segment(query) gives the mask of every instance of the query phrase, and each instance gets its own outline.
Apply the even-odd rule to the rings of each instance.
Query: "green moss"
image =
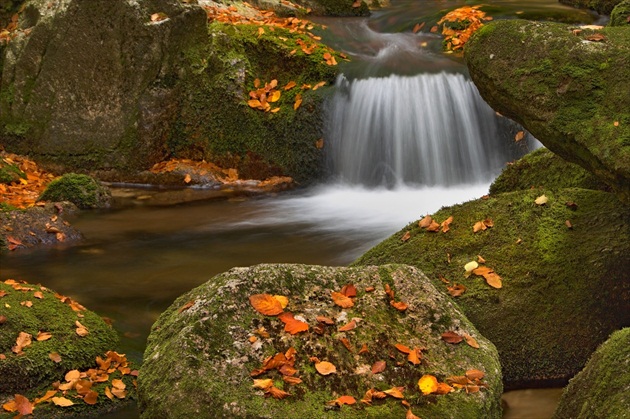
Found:
[[[625,0],[616,5],[611,14],[610,19],[609,26],[624,26],[626,27],[630,25],[630,0]]]
[[[593,175],[577,165],[566,161],[545,148],[541,148],[526,155],[512,164],[506,167],[490,186],[490,193],[494,195],[501,193],[536,188],[557,189],[577,187],[585,189],[608,190],[607,186]]]
[[[351,7],[355,0],[316,0],[316,2],[324,8],[323,14],[329,16],[368,16],[370,13],[368,5],[365,1],[361,1],[360,7]]]
[[[614,330],[630,322],[630,317],[623,297],[630,287],[627,274],[630,264],[628,259],[630,230],[628,209],[609,193],[579,189],[537,189],[493,195],[489,198],[441,209],[432,217],[440,222],[452,215],[454,220],[448,233],[428,233],[413,223],[369,251],[356,261],[353,265],[376,265],[388,263],[403,263],[416,266],[444,290],[438,276],[467,286],[466,292],[456,300],[477,328],[497,346],[503,367],[505,384],[511,388],[570,378],[583,366],[591,352]],[[503,280],[503,289],[490,288],[479,276],[464,277],[464,264],[477,258],[480,254]],[[494,220],[494,227],[474,234],[472,227],[476,222],[487,218]],[[536,206],[533,201],[544,193],[550,200],[546,206]],[[404,243],[400,239],[406,230],[411,232],[411,238]],[[577,208],[568,207],[565,203],[571,201],[577,203]],[[569,219],[573,228],[569,229],[565,223]]]
[[[27,179],[26,174],[16,166],[12,164],[5,163],[4,160],[0,160],[0,183],[8,184],[19,181],[19,179]]]
[[[579,8],[590,9],[595,11],[600,14],[610,15],[613,8],[622,0],[560,0],[560,3],[570,5],[574,7]]]
[[[61,302],[52,291],[39,286],[23,284],[24,289],[16,290],[8,284],[0,283],[0,290],[8,293],[0,299],[0,315],[6,317],[7,321],[0,325],[0,352],[7,357],[0,361],[0,397],[9,396],[31,389],[40,389],[61,378],[67,370],[89,368],[95,363],[95,357],[113,349],[118,339],[116,333],[95,313],[88,311],[74,312],[70,306]],[[12,350],[21,331],[32,335],[32,344],[24,348],[22,355],[16,355]],[[80,321],[90,332],[87,336],[81,337],[76,334],[76,321]],[[35,338],[40,331],[52,333],[52,339],[36,342]],[[58,352],[63,360],[59,363],[52,362],[49,356],[50,352]],[[32,307],[22,306],[24,301],[32,301]],[[42,292],[43,299],[35,296],[35,291]]]
[[[47,187],[38,200],[61,202],[59,201],[70,201],[82,209],[99,208],[109,205],[110,194],[107,188],[103,186],[93,178],[89,176],[80,174],[70,173],[52,181]]]
[[[630,363],[630,328],[625,328],[612,334],[608,340],[599,347],[591,357],[583,370],[572,379],[564,391],[558,407],[554,415],[554,419],[622,418],[628,416],[628,406],[630,406]]]

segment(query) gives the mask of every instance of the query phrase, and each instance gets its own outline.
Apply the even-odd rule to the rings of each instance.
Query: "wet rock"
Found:
[[[557,419],[623,418],[628,415],[628,409],[630,402],[630,328],[625,328],[612,334],[609,339],[600,346],[591,357],[583,370],[573,378],[565,389],[557,409],[552,418]]]
[[[447,290],[440,278],[466,286],[466,292],[454,299],[481,333],[493,342],[499,350],[506,388],[517,388],[537,386],[561,385],[580,370],[596,347],[606,339],[611,332],[630,323],[630,312],[628,308],[630,257],[630,210],[610,193],[575,188],[554,190],[541,188],[504,193],[441,209],[432,216],[438,223],[454,216],[449,232],[427,232],[414,222],[373,248],[356,261],[353,265],[374,265],[388,263],[403,263],[419,267],[440,289]],[[496,289],[489,286],[480,275],[466,276],[464,266],[471,261],[478,261],[478,254],[502,279],[502,289]],[[474,233],[473,225],[489,218],[494,226]],[[543,195],[548,199],[545,205],[536,205],[534,200]],[[409,238],[405,241],[400,240],[408,230]]]
[[[467,44],[465,56],[471,76],[484,99],[496,110],[520,123],[549,149],[566,160],[580,165],[609,185],[625,203],[630,203],[630,95],[625,94],[630,90],[630,31],[620,27],[609,27],[595,30],[579,28],[561,24],[511,20],[493,22],[480,29]]]
[[[374,400],[370,406],[358,402],[369,388],[384,390],[400,386],[414,413],[420,416],[450,418],[473,417],[500,418],[501,412],[499,399],[502,391],[501,374],[494,346],[477,332],[452,301],[436,289],[426,277],[414,267],[400,266],[343,268],[297,265],[259,265],[249,268],[236,268],[219,275],[197,288],[181,296],[160,317],[152,328],[138,382],[141,416],[145,418],[172,417],[222,417],[313,418],[331,415],[343,418],[376,417],[404,417],[406,409],[394,398]],[[281,387],[291,395],[281,400],[265,396],[262,390],[253,388],[252,371],[261,367],[265,358],[290,349],[296,348],[295,375],[303,382],[293,386],[286,384],[276,370],[264,372],[257,379],[273,378],[275,386]],[[469,395],[463,388],[444,395],[421,395],[417,384],[423,374],[435,375],[441,383],[451,376],[460,376],[470,369],[484,370],[487,387]],[[308,331],[292,335],[284,331],[284,324],[276,317],[265,316],[255,311],[249,301],[249,296],[261,293],[284,295],[289,301],[286,309],[310,325]],[[345,309],[333,304],[330,291],[340,291],[347,283],[353,283],[358,291],[354,306]],[[439,337],[448,330],[473,336],[481,347],[476,349],[464,343],[450,345]],[[396,349],[395,344],[422,348],[422,362],[417,366],[407,361],[407,356]],[[318,373],[310,356],[333,363],[338,372],[325,376]],[[395,292],[395,299],[409,304],[404,313],[392,307],[383,285],[388,283]],[[352,395],[357,401],[357,405],[334,407],[326,403],[343,395]],[[373,374],[370,369],[378,361],[386,361],[384,372]],[[333,325],[318,324],[317,316],[329,317]],[[356,328],[345,332],[338,329],[354,320]],[[342,337],[348,339],[348,348],[341,342]],[[368,352],[358,353],[365,343]],[[374,291],[366,292],[369,286],[375,287]]]

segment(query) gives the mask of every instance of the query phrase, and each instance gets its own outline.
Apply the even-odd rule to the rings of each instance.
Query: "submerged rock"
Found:
[[[373,399],[371,405],[358,402],[370,388],[384,390],[400,387],[413,412],[422,417],[460,418],[467,417],[500,418],[501,372],[494,346],[479,334],[452,301],[436,289],[424,275],[412,266],[394,266],[343,268],[297,265],[261,265],[249,268],[236,268],[219,275],[197,288],[181,296],[160,317],[152,328],[138,381],[139,401],[142,418],[197,417],[317,418],[321,417],[364,418],[404,417],[406,410],[396,398]],[[308,324],[309,330],[292,335],[283,330],[285,326],[278,317],[261,315],[249,302],[249,296],[263,293],[286,296],[289,300],[285,310]],[[469,387],[470,394],[460,388],[448,394],[423,396],[418,387],[418,380],[425,374],[434,375],[442,383],[452,376],[463,376],[470,368],[484,371],[486,388]],[[276,369],[255,373],[267,358],[286,351],[295,348],[295,377],[301,378],[301,384],[289,385]],[[343,309],[332,302],[331,291],[339,292],[348,283],[353,283],[357,290],[354,306]],[[263,390],[254,388],[252,374],[257,379],[273,379],[273,385],[291,394],[281,400],[264,395]],[[476,349],[463,342],[458,345],[447,343],[439,337],[448,330],[474,337],[481,348]],[[422,361],[418,366],[407,361],[407,356],[395,348],[395,344],[421,349]],[[403,312],[392,307],[384,290],[385,283],[395,292],[395,301],[404,301],[409,307]],[[336,368],[336,373],[324,376],[317,371],[319,361],[331,362]],[[327,403],[344,395],[352,396],[358,403],[352,405],[335,406]],[[372,373],[376,361],[385,361],[385,370]],[[348,331],[340,331],[341,327],[350,323]],[[329,317],[318,323],[317,316]]]
[[[537,189],[505,193],[441,209],[432,216],[439,223],[454,216],[448,232],[429,232],[413,223],[367,252],[354,265],[374,265],[388,263],[402,263],[418,266],[441,290],[459,283],[466,287],[465,293],[455,299],[479,331],[496,345],[500,356],[506,388],[561,384],[580,370],[596,347],[613,331],[630,324],[630,312],[628,308],[630,257],[630,210],[610,193],[581,189]],[[485,259],[485,266],[493,269],[502,279],[502,289],[491,288],[480,275],[465,276],[465,265],[480,258]],[[485,221],[486,227],[474,234],[473,225]],[[536,205],[535,200],[543,195],[548,199],[544,205]],[[448,285],[441,283],[440,278],[450,281]]]
[[[561,24],[511,20],[494,22],[480,28],[466,45],[465,56],[471,76],[483,97],[494,109],[520,123],[548,148],[568,161],[577,163],[612,187],[624,202],[630,203],[630,97],[627,93],[630,89],[630,31],[620,27],[609,27],[597,30],[581,29]]]
[[[53,382],[63,379],[65,373],[70,370],[94,367],[96,357],[114,348],[118,341],[117,333],[97,315],[72,301],[42,286],[8,280],[0,283],[0,353],[0,400],[38,388],[51,387]],[[77,320],[89,333],[81,336],[77,333]],[[38,335],[45,332],[50,333],[51,337],[47,339],[37,340]],[[52,361],[51,353],[58,353],[60,362]],[[24,345],[27,337],[21,338],[28,333],[28,344]]]
[[[557,419],[623,418],[628,416],[630,405],[630,328],[626,328],[612,334],[609,339],[600,346],[591,357],[583,370],[573,378],[565,389],[557,409],[552,418]]]

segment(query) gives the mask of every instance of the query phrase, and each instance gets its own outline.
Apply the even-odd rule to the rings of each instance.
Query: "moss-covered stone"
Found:
[[[47,0],[29,0],[19,19],[19,34],[4,48],[0,90],[0,143],[8,150],[64,165],[72,169],[133,169],[146,168],[165,157],[165,142],[176,112],[177,98],[176,82],[187,69],[181,67],[183,55],[188,48],[205,40],[207,18],[203,8],[175,0],[95,0],[88,3],[78,0],[59,1],[52,6]],[[165,13],[170,19],[152,23],[150,17],[155,12]]]
[[[564,419],[623,418],[628,417],[630,405],[630,328],[625,328],[612,334],[609,339],[600,346],[591,357],[583,370],[572,379],[564,391],[558,407],[552,418],[557,419]]]
[[[625,203],[630,203],[630,97],[627,93],[630,89],[630,31],[620,27],[609,27],[595,31],[586,29],[574,35],[572,27],[561,24],[512,20],[493,22],[480,28],[466,45],[465,56],[471,76],[485,100],[498,111],[522,124],[549,149],[566,160],[579,164],[611,186]],[[598,42],[589,36],[602,34],[606,38]]]
[[[7,318],[0,326],[0,353],[6,357],[0,360],[0,400],[17,393],[22,394],[27,390],[49,386],[55,381],[62,379],[67,370],[93,367],[96,357],[114,348],[118,340],[117,334],[96,314],[88,310],[73,311],[70,305],[62,302],[53,291],[40,286],[28,284],[13,284],[2,282],[0,288],[0,315]],[[32,335],[32,343],[22,349],[23,354],[16,354],[12,350],[21,331]],[[87,328],[89,334],[82,337],[76,333],[76,320]],[[53,335],[50,339],[41,341],[35,340],[39,332],[47,332]],[[61,362],[57,363],[52,361],[48,355],[53,352],[60,354]],[[33,303],[31,307],[24,305],[27,300]]]
[[[406,266],[343,268],[297,265],[260,265],[250,268],[236,268],[216,276],[201,286],[181,296],[160,317],[152,328],[138,381],[141,416],[145,418],[181,417],[212,418],[221,417],[294,418],[377,418],[404,417],[406,409],[395,399],[376,400],[369,406],[362,404],[333,408],[326,403],[343,395],[352,395],[358,402],[369,388],[387,389],[401,385],[414,413],[422,417],[459,418],[499,418],[501,414],[499,398],[502,390],[500,369],[494,346],[478,333],[453,302],[435,288],[425,276],[414,268]],[[292,395],[282,400],[274,399],[253,388],[250,373],[261,366],[266,357],[287,351],[292,346],[296,351],[295,374],[303,382],[294,386],[284,383],[277,371],[266,372],[256,378],[272,378],[275,385]],[[488,387],[470,395],[461,389],[449,394],[422,396],[416,383],[423,374],[433,374],[441,381],[452,375],[461,375],[470,368],[483,370]],[[295,335],[284,332],[282,322],[276,317],[262,316],[251,307],[248,297],[259,292],[287,296],[289,300],[286,310],[305,320],[310,326],[309,331]],[[342,309],[334,304],[330,294],[353,282],[358,291],[354,307]],[[481,347],[477,350],[465,344],[451,345],[439,338],[448,329],[475,336]],[[422,364],[414,366],[393,345],[398,343],[411,347],[424,347]],[[331,362],[338,368],[336,373],[325,377],[317,373],[309,356]],[[410,306],[404,313],[392,308],[382,286],[388,283],[394,291],[397,300],[405,301]],[[316,333],[316,315],[335,319],[336,325],[319,325],[320,333]],[[372,374],[369,369],[378,360],[386,360],[387,366],[381,374]],[[355,317],[359,325],[351,331],[339,332],[337,328],[350,322]],[[263,326],[270,336],[266,338],[254,332]],[[351,350],[346,349],[339,338],[348,338]],[[357,353],[364,343],[368,348],[367,353]],[[372,293],[365,290],[368,286],[376,287]]]
[[[58,202],[64,201],[68,201],[83,209],[98,208],[108,207],[111,194],[108,189],[93,178],[87,175],[72,173],[68,173],[50,182],[38,200]]]
[[[600,14],[610,15],[614,7],[623,0],[560,0],[560,3],[572,6],[578,8],[588,9],[593,10]]]
[[[490,186],[490,193],[495,194],[535,188],[543,188],[556,190],[566,188],[577,188],[601,190],[609,191],[609,187],[592,174],[576,164],[570,163],[545,148],[541,148],[526,155],[505,168]]]
[[[630,0],[624,0],[618,4],[617,4],[611,13],[609,25],[612,26],[619,26],[626,27],[630,26]]]
[[[369,251],[356,261],[353,265],[370,265],[388,263],[404,263],[417,266],[440,286],[440,274],[449,281],[464,284],[468,290],[456,300],[476,327],[497,346],[503,367],[504,383],[508,388],[538,385],[560,384],[579,371],[595,348],[613,331],[630,323],[628,306],[630,255],[630,211],[610,193],[580,189],[547,190],[538,189],[506,193],[441,209],[432,217],[440,222],[453,215],[454,220],[448,233],[430,233],[413,223]],[[477,259],[479,254],[503,279],[503,289],[490,288],[479,276],[464,277],[464,264]],[[494,227],[473,234],[473,224],[487,218],[493,219]],[[544,206],[535,205],[534,200],[545,193],[549,200]],[[405,242],[400,239],[407,230],[411,237]],[[574,202],[577,206],[567,206],[566,202]]]
[[[233,25],[214,22],[209,27],[211,41],[186,55],[189,65],[195,71],[185,80],[183,96],[187,98],[181,105],[181,110],[175,130],[168,145],[172,153],[181,157],[211,160],[225,167],[236,167],[243,178],[263,179],[270,176],[289,175],[299,182],[313,181],[322,174],[322,152],[316,145],[323,132],[323,100],[329,89],[325,87],[315,91],[299,89],[304,84],[313,86],[321,81],[332,84],[337,74],[337,68],[326,65],[322,55],[330,51],[321,44],[309,55],[303,53],[298,41],[311,45],[317,43],[305,35],[292,33],[282,28],[267,29],[260,35],[258,25]],[[282,97],[272,105],[281,109],[275,113],[250,108],[247,103],[249,91],[255,90],[254,82],[257,78],[265,84],[277,79]],[[297,110],[293,108],[297,94],[302,94],[302,104]],[[281,88],[293,80],[298,86],[288,91]]]
[[[17,182],[21,179],[26,179],[26,174],[16,166],[12,164],[7,163],[3,160],[0,159],[0,183],[7,184],[14,183],[12,182]]]

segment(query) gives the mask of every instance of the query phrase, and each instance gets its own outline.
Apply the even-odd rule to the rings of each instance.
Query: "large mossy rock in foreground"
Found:
[[[480,29],[467,44],[465,56],[470,73],[483,98],[496,110],[522,124],[548,148],[568,161],[579,164],[611,186],[626,203],[630,203],[630,94],[630,31],[620,27],[610,27],[596,31],[584,30],[574,35],[572,27],[561,24],[512,20],[493,22]]]
[[[5,355],[0,361],[0,400],[43,386],[51,386],[54,381],[62,380],[68,370],[90,368],[94,366],[96,357],[110,350],[115,349],[118,339],[117,333],[96,314],[75,303],[67,304],[73,300],[61,301],[61,296],[46,288],[36,285],[6,281],[0,283],[0,319],[4,318],[0,323],[0,354]],[[31,344],[20,349],[15,346],[22,332],[30,335]],[[77,335],[77,320],[87,329],[89,334],[82,336]],[[37,341],[38,332],[48,332],[53,336],[47,340]],[[49,355],[55,352],[60,355],[61,361],[57,363],[52,360]],[[22,304],[29,300],[32,306]]]
[[[558,407],[554,415],[554,419],[582,419],[605,418],[627,418],[630,414],[630,327],[612,334],[608,340],[599,347],[589,360],[584,369],[572,379],[564,391]]]
[[[276,418],[404,418],[407,410],[393,397],[373,401],[371,407],[358,402],[369,388],[384,390],[400,386],[413,412],[422,417],[459,418],[500,418],[501,371],[494,346],[479,334],[452,301],[436,289],[424,275],[413,267],[392,265],[377,267],[343,268],[297,265],[261,265],[249,268],[235,268],[214,278],[180,297],[160,317],[152,328],[138,381],[141,416],[145,418],[210,418],[221,417]],[[252,372],[261,367],[265,358],[284,352],[295,347],[297,375],[303,382],[294,386],[284,383],[277,370],[258,375],[257,379],[273,379],[275,385],[291,394],[287,398],[277,400],[252,387]],[[484,371],[487,387],[469,395],[462,389],[443,395],[421,395],[417,382],[425,374],[435,375],[440,382],[453,375],[462,376],[469,368]],[[308,323],[310,330],[294,335],[283,332],[284,324],[276,317],[267,317],[254,310],[248,298],[261,293],[287,296],[289,302],[285,310]],[[339,291],[348,283],[353,283],[358,291],[352,308],[343,309],[333,303],[330,292]],[[476,349],[464,343],[453,345],[441,340],[440,335],[448,330],[472,335],[481,347]],[[412,365],[394,344],[423,348],[421,365]],[[310,357],[335,364],[337,372],[326,376],[318,374]],[[391,306],[384,290],[384,284],[389,284],[397,301],[405,301],[409,308],[403,313]],[[353,396],[357,401],[356,405],[333,408],[326,403],[343,395]],[[374,375],[370,369],[378,361],[386,361],[386,369]],[[316,316],[326,316],[336,323],[331,325],[318,324]],[[356,328],[343,332],[338,329],[356,319]],[[269,336],[265,337],[259,330],[264,327]],[[364,343],[368,352],[358,353]],[[349,349],[341,342],[346,337]],[[375,287],[374,291],[366,292],[367,287]]]
[[[630,324],[629,296],[630,290],[630,211],[610,193],[580,189],[547,190],[539,189],[506,193],[441,209],[432,217],[440,223],[452,215],[454,219],[447,233],[432,233],[420,228],[417,223],[411,224],[369,251],[353,264],[358,265],[375,265],[385,263],[403,263],[417,266],[440,287],[447,288],[438,279],[442,276],[453,283],[461,283],[468,289],[456,300],[479,331],[496,345],[501,359],[505,385],[509,388],[540,385],[558,384],[578,372],[598,345],[613,331]],[[464,265],[478,259],[479,254],[503,280],[502,289],[491,288],[480,276],[465,277]],[[473,224],[489,218],[493,221],[493,227],[473,233]],[[545,205],[535,205],[535,199],[543,194],[549,199]],[[407,230],[411,237],[405,241],[401,240]]]
[[[202,8],[174,0],[96,0],[87,2],[80,0],[67,0],[51,3],[45,0],[29,0],[20,16],[18,35],[4,49],[0,102],[0,143],[8,150],[54,161],[74,169],[122,168],[127,169],[146,168],[166,156],[165,142],[172,128],[176,112],[177,82],[187,70],[183,56],[190,47],[207,40],[206,15]],[[151,22],[151,14],[166,13],[169,19],[158,22]]]
[[[535,188],[559,189],[568,188],[578,188],[610,191],[609,187],[595,176],[576,164],[570,163],[544,147],[527,154],[506,167],[490,186],[490,193],[495,194]]]
[[[52,181],[46,188],[38,200],[58,202],[64,201],[68,201],[83,209],[104,208],[109,207],[111,198],[111,194],[108,188],[102,185],[95,179],[87,175],[72,173],[68,173]]]

